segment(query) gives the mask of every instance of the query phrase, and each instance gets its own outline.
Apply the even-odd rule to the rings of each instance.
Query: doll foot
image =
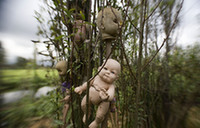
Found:
[[[83,123],[86,123],[86,114],[84,114],[83,119],[82,118]],[[89,119],[90,115],[90,113],[88,116]]]
[[[82,120],[84,124],[86,121],[86,115],[84,113],[83,119]]]
[[[98,123],[95,121],[93,121],[89,126],[89,128],[97,128],[98,127]]]

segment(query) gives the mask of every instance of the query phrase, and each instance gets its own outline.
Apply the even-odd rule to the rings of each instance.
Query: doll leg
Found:
[[[86,111],[87,107],[86,102],[86,97],[87,99],[86,94],[82,100],[81,105],[81,107],[84,114],[83,119],[84,124],[86,121]],[[89,107],[89,111],[88,118],[90,115],[90,105]]]
[[[63,112],[63,124],[64,122],[63,128],[67,127],[66,126],[66,117],[68,112],[69,106],[70,95],[68,95],[62,100],[61,101],[66,103],[64,103]]]
[[[99,124],[103,121],[108,111],[110,104],[110,102],[101,102],[98,107],[96,114],[95,120],[89,125],[89,128],[97,128]]]
[[[66,126],[66,116],[69,108],[69,104],[67,102],[64,106],[63,111],[63,124],[64,122],[63,128],[67,127]]]

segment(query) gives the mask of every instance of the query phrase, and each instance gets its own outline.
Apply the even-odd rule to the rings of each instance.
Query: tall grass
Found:
[[[54,118],[55,112],[57,111],[61,113],[62,109],[62,103],[57,103],[56,98],[60,99],[62,95],[57,95],[56,90],[55,90],[51,92],[46,97],[42,97],[39,99],[34,98],[34,95],[29,95],[16,102],[8,104],[3,104],[5,105],[0,104],[0,127],[5,128],[11,128],[16,127],[25,128],[34,126],[37,121],[40,121],[44,119],[49,121],[50,122],[55,119]],[[5,93],[9,91],[22,90],[32,90],[36,92],[38,88],[45,86],[55,86],[60,87],[53,81],[58,81],[59,78],[57,72],[56,73],[54,69],[39,69],[35,70],[29,69],[3,69],[5,70],[1,70],[1,76],[0,91],[1,93]],[[45,127],[50,127],[50,125],[55,126],[58,124],[56,123],[51,124]],[[42,123],[41,126],[42,128]]]
[[[43,69],[39,69],[35,70],[31,69],[4,69],[2,70],[1,71],[1,75],[0,92],[3,93],[3,92],[16,90],[23,89],[32,89],[32,88],[36,89],[43,86],[51,86],[48,81],[50,81],[49,78],[50,77],[56,78],[58,77],[57,73],[53,70]]]

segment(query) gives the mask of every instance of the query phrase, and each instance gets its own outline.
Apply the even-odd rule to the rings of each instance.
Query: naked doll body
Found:
[[[95,119],[89,126],[89,128],[97,128],[98,126],[103,120],[105,116],[108,111],[110,103],[114,98],[115,91],[115,87],[114,82],[117,78],[120,71],[120,64],[116,61],[112,59],[108,59],[104,67],[100,66],[98,70],[101,70],[97,76],[90,82],[89,95],[89,104],[97,105],[98,106]],[[75,92],[79,94],[86,90],[87,86],[87,82],[84,83],[84,84],[80,86],[75,88]],[[81,104],[83,112],[84,112],[83,122],[85,122],[86,110],[86,96],[84,96],[84,97]],[[102,71],[101,69],[102,67]]]

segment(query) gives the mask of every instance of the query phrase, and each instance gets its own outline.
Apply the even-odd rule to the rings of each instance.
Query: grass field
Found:
[[[4,128],[17,127],[23,128],[30,127],[29,125],[30,125],[34,124],[35,120],[32,119],[38,118],[36,119],[38,120],[49,117],[53,116],[57,103],[53,102],[56,98],[55,99],[56,95],[55,91],[54,91],[50,93],[48,97],[42,97],[38,99],[35,99],[33,95],[28,95],[15,102],[7,104],[0,104],[0,127]],[[0,94],[3,94],[7,92],[13,92],[23,90],[30,90],[36,92],[38,88],[45,86],[56,86],[55,81],[59,81],[59,77],[57,71],[53,69],[41,68],[36,70],[30,69],[6,69],[0,70]],[[0,97],[0,101],[1,103],[1,99]]]
[[[35,70],[31,69],[6,69],[0,70],[1,74],[0,81],[0,90],[1,94],[2,92],[15,90],[22,89],[28,89],[34,87],[32,88],[37,88],[44,85],[45,83],[48,84],[48,82],[51,77],[55,78],[58,77],[57,73],[56,71],[51,69],[47,69],[43,68],[44,69],[39,69]]]

